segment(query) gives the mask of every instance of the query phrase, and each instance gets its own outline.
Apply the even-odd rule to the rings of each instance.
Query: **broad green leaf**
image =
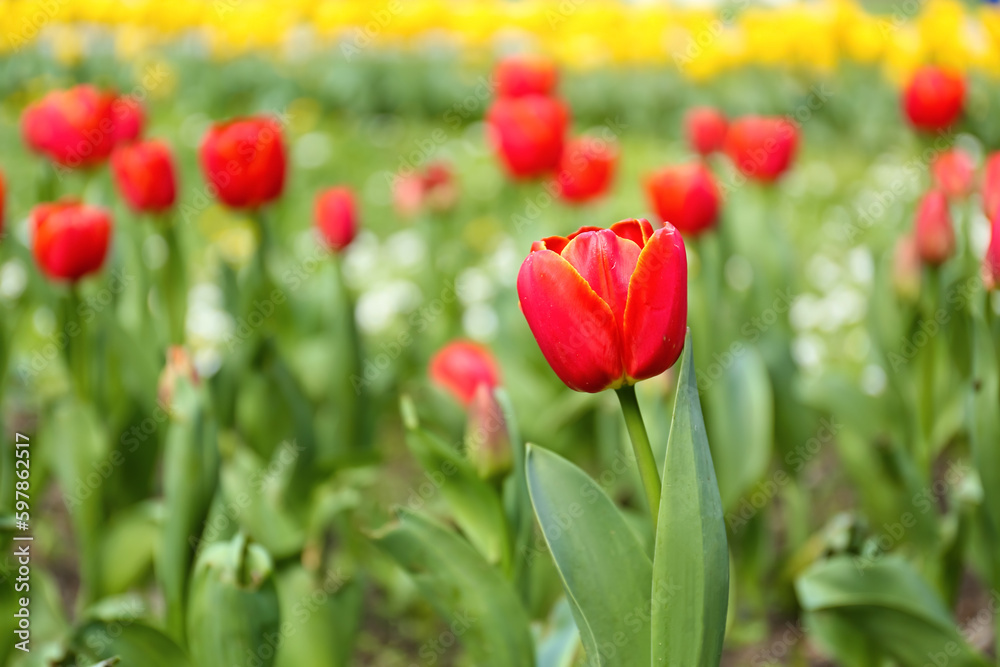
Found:
[[[514,469],[505,482],[503,496],[504,506],[512,533],[513,576],[525,605],[531,598],[529,565],[530,561],[527,557],[534,531],[533,513],[525,475],[525,444],[521,436],[519,424],[508,394],[503,388],[496,388],[494,394],[503,413],[513,453]]]
[[[102,579],[107,595],[119,595],[132,587],[142,584],[144,576],[151,571],[160,541],[162,512],[159,503],[148,501],[120,513],[108,525],[103,535],[102,554]]]
[[[376,544],[410,574],[423,595],[448,624],[467,650],[474,664],[486,667],[524,667],[533,665],[534,648],[527,615],[511,585],[467,542],[450,530],[434,521],[404,510],[400,514],[399,523],[383,531],[375,538]]]
[[[353,663],[353,651],[361,617],[364,588],[357,580],[343,580],[338,570],[329,570],[325,576],[317,576],[296,562],[277,574],[276,582],[280,604],[280,615],[284,622],[291,622],[297,629],[293,641],[284,641],[279,645],[275,667],[300,667],[311,663],[327,667],[350,667]]]
[[[134,618],[125,617],[117,620],[105,620],[88,622],[78,629],[74,635],[72,645],[74,649],[94,662],[115,657],[119,658],[118,667],[186,667],[189,663],[186,655],[173,641],[161,632]]]
[[[572,667],[580,642],[580,635],[574,620],[572,611],[567,599],[563,598],[553,607],[545,633],[540,632],[537,642],[537,652],[535,664],[539,667]]]
[[[903,667],[923,667],[939,656],[954,667],[985,667],[989,664],[966,644],[947,608],[915,570],[901,557],[890,555],[873,562],[863,562],[846,555],[817,563],[795,581],[799,601],[805,611],[820,616],[836,616],[839,636],[843,636],[850,627]]]
[[[985,499],[984,507],[989,533],[989,542],[994,545],[993,556],[993,586],[1000,586],[1000,554],[995,547],[1000,539],[1000,376],[1000,370],[989,329],[980,316],[973,321],[973,360],[974,375],[968,398],[971,447],[977,470],[981,479]]]
[[[652,665],[696,667],[717,667],[720,661],[726,625],[729,591],[729,557],[722,505],[699,400],[690,332],[685,344],[662,478],[663,483],[654,551],[652,587]]]
[[[447,502],[455,521],[471,542],[490,563],[503,565],[506,570],[510,560],[509,536],[505,512],[499,495],[492,487],[480,478],[475,469],[458,451],[409,419],[406,441],[411,452],[423,468],[428,481],[438,490]]]
[[[770,462],[774,432],[774,409],[772,388],[766,365],[756,347],[744,344],[738,351],[726,353],[732,355],[732,362],[716,381],[707,376],[701,389],[704,393],[709,418],[708,429],[723,507],[731,510],[741,499],[766,473]],[[692,384],[697,383],[692,369]]]
[[[593,667],[631,667],[650,664],[650,633],[649,618],[652,565],[641,544],[619,510],[596,482],[575,465],[552,452],[536,446],[528,445],[526,468],[528,485],[535,513],[566,590],[587,656],[587,665]]]

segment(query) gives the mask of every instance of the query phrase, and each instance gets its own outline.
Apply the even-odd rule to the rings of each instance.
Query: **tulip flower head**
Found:
[[[586,137],[580,137],[567,143],[559,164],[557,179],[559,196],[566,201],[573,203],[582,203],[601,196],[608,190],[613,179],[618,157],[618,150],[615,144],[601,139]]]
[[[916,215],[915,234],[918,251],[921,259],[924,263],[934,266],[944,263],[955,251],[956,239],[945,194],[940,190],[935,189],[924,195],[919,204]]]
[[[155,213],[163,212],[173,206],[176,198],[176,173],[173,156],[167,144],[157,139],[145,142],[134,143],[118,146],[112,154],[111,161],[112,173],[119,192],[133,211]]]
[[[568,108],[558,99],[537,95],[529,95],[516,98],[501,98],[495,101],[486,114],[486,120],[490,141],[509,174],[515,179],[526,179],[538,177],[557,168],[563,152],[565,137],[570,118]]]
[[[919,295],[921,279],[921,259],[916,240],[914,234],[909,234],[898,239],[894,252],[892,268],[892,280],[894,288],[899,296],[910,301],[916,301]]]
[[[557,376],[572,390],[594,393],[655,376],[670,368],[679,358],[684,344],[687,315],[687,267],[684,243],[679,232],[670,223],[655,231],[644,218],[620,221],[607,229],[585,227],[566,237],[550,237],[534,243],[518,274],[517,287],[521,309],[542,352]]]
[[[497,90],[497,96],[510,98],[531,95],[550,95],[558,83],[558,72],[554,63],[549,59],[539,55],[516,55],[504,59],[496,67],[494,73]]]
[[[975,174],[975,164],[970,155],[959,149],[953,149],[939,154],[933,161],[931,169],[937,187],[943,191],[948,197],[958,199],[967,197],[973,191]]]
[[[165,366],[160,375],[158,382],[158,404],[167,411],[171,409],[176,388],[178,382],[182,380],[196,386],[200,380],[191,355],[185,347],[180,345],[172,345],[167,349]]]
[[[478,386],[485,385],[489,390],[499,385],[500,377],[498,366],[491,352],[486,348],[476,343],[460,340],[449,343],[436,353],[430,362],[429,373],[433,382],[450,393],[463,405],[468,406],[472,400]]]
[[[116,144],[130,142],[136,140],[141,134],[145,124],[145,113],[141,104],[132,97],[123,96],[115,99],[112,108],[114,120],[113,140]]]
[[[436,161],[429,164],[420,172],[398,175],[393,184],[393,202],[397,213],[403,217],[411,218],[425,208],[438,212],[450,210],[455,204],[458,198],[458,190],[451,167],[445,162]]]
[[[669,223],[684,234],[695,236],[713,228],[717,221],[720,202],[720,195],[711,171],[703,163],[696,162],[684,165],[663,167],[646,178],[645,187],[650,204],[662,222]]]
[[[352,193],[347,187],[333,187],[324,191],[317,196],[314,206],[314,218],[316,226],[324,240],[333,251],[337,252],[341,251],[351,243],[357,234],[358,225],[356,204]]]
[[[107,253],[111,232],[111,218],[106,210],[76,202],[67,201],[56,203],[40,204],[31,212],[30,223],[33,235],[32,242],[34,255],[41,270],[52,279],[75,282],[86,275],[100,269]]]
[[[982,188],[982,197],[984,213],[991,221],[995,221],[1000,215],[1000,152],[994,152],[987,158],[984,171],[984,176]]]
[[[736,166],[746,177],[763,182],[771,182],[776,180],[791,166],[799,140],[799,130],[790,120],[780,117],[747,116],[736,120],[730,126],[726,136],[725,151]]]
[[[465,437],[466,453],[482,479],[491,479],[501,477],[511,470],[512,464],[512,447],[505,417],[491,387],[486,384],[478,384],[468,407],[468,417]]]
[[[53,91],[25,109],[21,119],[22,133],[25,141],[31,149],[46,156],[61,167],[72,168],[89,167],[103,162],[110,154],[114,146],[115,119],[113,114],[114,94],[101,91],[91,85],[80,85],[69,89]]]
[[[962,76],[938,67],[930,66],[919,69],[911,78],[904,91],[902,99],[904,111],[912,126],[919,130],[932,132],[948,128],[958,119],[963,109],[966,85]]]
[[[264,205],[279,197],[283,190],[286,173],[286,152],[280,126],[274,119],[254,117],[234,120],[214,125],[209,130],[203,140],[200,151],[200,162],[205,178],[214,188],[219,199],[229,207],[253,209]]]
[[[1000,289],[1000,218],[997,218],[992,221],[991,228],[991,240],[986,252],[983,264],[983,278],[985,286],[987,290],[995,290]]]
[[[727,118],[721,111],[711,107],[697,107],[689,110],[684,118],[685,132],[689,144],[694,151],[704,157],[723,149],[729,125]]]

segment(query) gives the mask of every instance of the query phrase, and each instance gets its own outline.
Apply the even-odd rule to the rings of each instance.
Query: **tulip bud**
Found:
[[[504,416],[491,387],[486,384],[480,384],[476,388],[468,408],[468,418],[465,437],[467,455],[482,479],[491,479],[505,476],[512,468],[512,445]]]
[[[645,184],[648,198],[651,206],[656,212],[662,222],[668,222],[683,233],[696,236],[715,227],[718,216],[720,195],[711,171],[701,163],[665,167],[655,172],[648,177]]]
[[[204,177],[214,188],[219,199],[232,208],[257,208],[278,198],[283,190],[286,174],[286,153],[280,126],[275,120],[260,117],[239,119],[213,125],[208,131],[202,142],[199,156]]]
[[[557,179],[561,198],[572,203],[582,203],[603,195],[609,188],[614,175],[618,156],[617,146],[613,143],[599,139],[587,137],[580,137],[567,143],[560,162]]]
[[[1000,289],[1000,215],[992,221],[991,237],[991,241],[987,249],[983,264],[983,278],[985,286],[987,290],[995,290]]]
[[[472,400],[477,386],[484,385],[491,389],[497,386],[500,381],[499,370],[495,360],[489,350],[479,344],[460,340],[449,343],[436,353],[431,360],[429,367],[430,376],[433,382],[450,393],[462,404],[468,406]]]
[[[314,206],[314,218],[316,226],[325,241],[332,250],[339,252],[348,246],[356,236],[358,226],[356,207],[353,195],[347,187],[332,187],[317,195]]]
[[[749,178],[764,182],[771,182],[777,179],[790,167],[797,148],[799,137],[798,129],[788,118],[748,116],[736,120],[731,124],[726,136],[726,152],[739,170]]]
[[[920,201],[916,215],[915,232],[917,248],[921,259],[924,263],[935,266],[943,263],[954,253],[956,243],[955,234],[949,212],[947,199],[941,190],[930,190]]]
[[[145,122],[145,113],[141,104],[132,97],[123,96],[115,99],[112,106],[114,119],[113,139],[116,144],[134,141],[141,135]]]
[[[437,161],[429,163],[424,171],[422,180],[426,203],[431,210],[439,212],[447,211],[454,207],[458,197],[458,190],[451,167],[446,162]]]
[[[939,154],[932,163],[932,171],[936,185],[950,198],[965,198],[972,192],[975,173],[975,164],[970,156],[960,149],[953,149]]]
[[[156,213],[164,211],[173,206],[176,196],[176,185],[175,168],[172,154],[168,146],[162,141],[153,140],[147,142],[130,144],[119,146],[112,152],[111,165],[114,179],[120,193],[133,211]]]
[[[685,125],[688,142],[692,149],[704,157],[721,150],[724,146],[728,127],[728,121],[724,114],[718,110],[710,107],[698,107],[689,110],[685,116]]]
[[[915,237],[911,235],[906,235],[897,241],[893,257],[892,273],[893,285],[898,295],[909,301],[916,301],[919,296],[921,280],[921,260]]]
[[[675,363],[683,350],[687,317],[687,266],[684,244],[679,232],[669,223],[656,231],[643,218],[618,222],[609,229],[582,228],[567,237],[550,237],[534,243],[518,274],[517,287],[522,312],[548,363],[567,386],[577,391],[595,393],[659,375]]]
[[[53,91],[25,109],[21,119],[22,133],[28,146],[38,153],[42,153],[61,166],[71,168],[92,166],[105,160],[113,150],[115,125],[112,108],[115,98],[113,94],[100,91],[89,85],[80,85],[64,91]]]
[[[229,542],[216,543],[206,546],[198,559],[191,581],[187,628],[190,652],[194,663],[201,667],[232,665],[255,665],[261,667],[271,667],[281,640],[279,602],[272,574],[273,568],[271,558],[262,546],[249,543],[245,536],[240,535]]]
[[[1000,151],[991,154],[987,159],[985,165],[982,189],[982,197],[984,214],[993,222],[1000,216]]]
[[[536,94],[515,98],[503,98],[496,100],[486,113],[486,120],[490,142],[510,175],[517,179],[534,178],[557,169],[562,155],[566,131],[570,120],[568,109],[560,100]]]
[[[169,410],[172,403],[177,382],[182,378],[194,385],[198,384],[199,378],[188,350],[182,345],[173,345],[167,348],[166,363],[158,381],[158,397],[160,405]]]
[[[108,248],[111,232],[111,219],[109,213],[103,209],[75,202],[68,201],[58,203],[40,204],[31,211],[30,222],[33,233],[32,242],[34,255],[39,266],[45,274],[54,279],[76,281],[87,274],[98,271],[103,264]]]
[[[911,124],[916,129],[930,132],[945,129],[954,123],[963,111],[965,92],[965,82],[961,75],[947,71],[938,67],[929,66],[917,70],[905,88],[902,101],[905,113]]]
[[[558,73],[554,63],[544,56],[534,55],[519,55],[506,58],[497,65],[494,75],[496,81],[498,97],[514,98],[530,95],[549,95],[554,89],[558,80]]]

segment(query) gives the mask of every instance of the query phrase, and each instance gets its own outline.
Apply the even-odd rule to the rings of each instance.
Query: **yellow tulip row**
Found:
[[[57,54],[70,58],[82,50],[92,25],[112,27],[118,51],[124,58],[183,34],[199,34],[215,56],[225,57],[256,49],[295,55],[309,49],[336,48],[349,58],[372,48],[406,48],[445,44],[466,50],[510,44],[546,52],[569,67],[590,67],[613,63],[644,64],[674,63],[685,75],[700,80],[737,67],[753,65],[831,69],[846,61],[884,64],[890,74],[900,78],[922,63],[932,62],[965,70],[976,69],[1000,76],[1000,9],[987,5],[971,8],[953,0],[898,0],[883,14],[870,14],[850,0],[830,0],[765,8],[751,4],[750,0],[736,0],[722,8],[672,8],[663,3],[628,4],[606,0],[271,0],[0,0],[0,12],[4,25],[0,52],[23,49],[40,37],[50,40]]]

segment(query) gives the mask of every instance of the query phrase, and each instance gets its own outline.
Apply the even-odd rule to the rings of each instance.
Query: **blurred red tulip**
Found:
[[[560,162],[557,177],[560,197],[569,202],[581,203],[603,195],[608,189],[613,179],[618,157],[617,145],[604,140],[590,137],[580,137],[567,143]]]
[[[982,197],[984,214],[992,221],[996,221],[1000,216],[1000,151],[991,154],[987,159],[985,165],[982,189]]]
[[[618,222],[608,229],[585,227],[567,237],[550,237],[534,243],[518,274],[517,287],[521,308],[540,349],[557,376],[572,390],[594,393],[658,375],[676,363],[684,344],[687,315],[687,268],[684,242],[675,228],[668,224],[654,232],[648,220],[632,220]]]
[[[114,94],[101,91],[91,85],[80,85],[69,89],[53,91],[25,109],[21,119],[22,133],[25,141],[30,148],[49,157],[53,161],[62,166],[72,168],[92,166],[101,162],[109,156],[114,146],[115,122],[112,109],[115,98]]]
[[[114,125],[113,138],[115,143],[130,142],[136,140],[141,134],[145,124],[145,113],[141,104],[131,97],[123,96],[115,99],[113,106]]]
[[[523,54],[505,58],[496,67],[494,74],[496,81],[498,97],[520,97],[528,95],[549,95],[554,89],[558,81],[558,72],[554,63],[544,56]]]
[[[956,242],[946,196],[942,191],[936,189],[928,192],[920,201],[916,215],[915,233],[917,246],[921,260],[930,265],[939,265],[946,261],[955,251]]]
[[[987,290],[993,290],[1000,289],[1000,218],[993,220],[991,227],[991,240],[985,255],[983,265],[983,279]]]
[[[893,285],[898,295],[910,301],[915,301],[919,297],[921,277],[921,259],[916,239],[912,233],[898,239],[894,253],[892,271]]]
[[[68,201],[64,202],[40,204],[33,209],[30,219],[33,236],[33,252],[39,266],[45,274],[54,279],[74,281],[100,269],[107,253],[111,232],[111,218],[106,210],[80,203]]]
[[[203,140],[200,151],[200,162],[205,178],[217,191],[218,198],[227,205],[234,208],[257,208],[272,201],[281,195],[286,175],[286,153],[280,126],[274,119],[260,117],[253,117],[233,120],[214,125],[209,130]]]
[[[176,174],[173,157],[170,149],[164,141],[152,140],[145,142],[128,144],[117,147],[112,154],[111,165],[114,179],[119,191],[132,210],[140,212],[158,213],[170,208],[174,204],[176,196]]]
[[[969,195],[974,188],[975,164],[971,156],[959,149],[953,149],[939,154],[932,163],[932,171],[936,184],[949,198],[963,198]]]
[[[166,410],[171,410],[177,384],[182,379],[194,385],[199,385],[200,379],[189,352],[183,345],[172,345],[167,348],[166,363],[159,377],[157,394],[159,405]]]
[[[469,406],[465,440],[467,457],[483,479],[493,479],[502,477],[511,470],[513,462],[512,457],[512,447],[505,417],[491,387],[481,382],[476,388]]]
[[[352,242],[356,235],[358,227],[356,204],[352,193],[346,186],[328,188],[317,196],[314,206],[314,215],[315,223],[323,238],[332,250],[337,251],[343,250]]]
[[[689,110],[685,116],[685,125],[687,140],[692,149],[704,157],[723,149],[729,125],[727,118],[721,111],[710,107],[697,107]]]
[[[919,130],[932,131],[945,129],[957,120],[963,109],[965,93],[965,82],[961,75],[933,66],[929,66],[918,69],[905,88],[902,99],[904,111],[912,126]]]
[[[486,348],[473,342],[460,340],[449,343],[436,353],[430,362],[429,370],[430,376],[434,383],[451,393],[462,404],[468,406],[473,399],[477,386],[484,385],[491,389],[501,383],[498,367],[492,353]]]
[[[424,207],[437,212],[449,211],[457,202],[458,190],[451,167],[447,163],[438,161],[429,163],[422,171],[405,175],[397,175],[393,185],[393,200],[397,213],[404,217],[413,217]]]
[[[516,98],[502,98],[495,101],[486,114],[491,142],[508,171],[514,178],[523,179],[540,176],[557,168],[563,150],[566,130],[569,123],[569,111],[561,101],[553,98],[535,95]]]
[[[711,171],[704,165],[698,162],[682,165],[665,167],[650,175],[646,180],[645,186],[650,204],[662,222],[669,223],[684,234],[697,235],[715,227],[717,219],[720,201],[720,195]]]
[[[747,116],[736,120],[730,125],[725,142],[726,153],[744,175],[757,181],[770,182],[776,180],[790,167],[796,151],[799,139],[798,129],[791,121],[782,117]]]

